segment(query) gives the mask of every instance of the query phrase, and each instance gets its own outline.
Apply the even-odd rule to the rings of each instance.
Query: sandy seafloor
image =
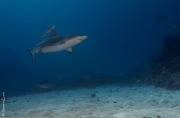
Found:
[[[6,99],[5,108],[5,118],[180,118],[180,91],[173,91],[167,90],[160,88],[155,88],[151,86],[132,86],[134,87],[127,86],[109,85],[107,86],[102,86],[94,88],[81,88],[73,90],[54,91],[47,93],[35,94],[16,97],[11,97]],[[94,97],[90,97],[93,92],[96,96]]]

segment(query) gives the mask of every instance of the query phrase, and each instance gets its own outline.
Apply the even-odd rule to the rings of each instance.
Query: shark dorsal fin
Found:
[[[53,29],[50,31],[50,37],[58,35]]]

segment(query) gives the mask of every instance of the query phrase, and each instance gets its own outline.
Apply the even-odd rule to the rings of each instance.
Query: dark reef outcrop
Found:
[[[53,88],[58,87],[58,89],[73,89],[81,87],[95,87],[97,86],[111,84],[120,83],[120,82],[122,78],[121,76],[115,77],[109,76],[104,73],[88,72],[82,72],[78,74],[75,77],[67,79],[68,78],[63,79],[59,79],[55,80],[54,79],[55,87]]]
[[[126,79],[126,83],[133,83],[139,81],[140,81],[149,85],[153,85],[157,87],[162,87],[167,89],[176,90],[180,89],[180,35],[174,34],[175,35],[170,35],[165,37],[162,41],[162,46],[150,57],[148,61],[140,66],[135,68],[128,73],[127,74],[124,79],[125,81]]]

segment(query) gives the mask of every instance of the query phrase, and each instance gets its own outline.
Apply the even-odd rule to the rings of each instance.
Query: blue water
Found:
[[[163,37],[169,34],[176,33],[173,30],[173,26],[175,22],[180,21],[180,6],[180,0],[37,0],[0,0],[0,27],[1,25],[0,32],[1,39],[0,48],[1,52],[0,65],[0,92],[4,91],[8,93],[22,90],[34,87],[34,82],[39,81],[55,79],[59,77],[66,78],[70,78],[75,76],[84,71],[88,71],[100,73],[104,73],[111,76],[114,75],[123,75],[135,67],[141,64],[147,60],[151,54],[155,52],[161,44]],[[73,47],[73,54],[69,54],[65,51],[44,54],[39,52],[35,57],[34,63],[31,62],[31,57],[26,48],[27,47],[32,48],[44,39],[34,38],[45,30],[44,29],[51,25],[56,25],[55,31],[59,34],[84,34],[89,37],[81,43]],[[165,21],[158,24],[153,19],[159,15],[165,15]]]

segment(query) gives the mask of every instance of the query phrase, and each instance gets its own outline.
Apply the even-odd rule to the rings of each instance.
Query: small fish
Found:
[[[180,23],[178,22],[176,22],[173,27],[173,28],[176,32],[180,33]]]
[[[165,17],[162,15],[158,15],[157,19],[156,17],[155,20],[158,24],[161,22],[165,21]]]
[[[44,88],[42,89],[52,88],[53,87],[53,83],[48,81],[49,80],[47,80],[37,83],[35,83],[35,88]]]
[[[90,95],[92,96],[90,97],[96,97],[96,94],[94,93]]]

